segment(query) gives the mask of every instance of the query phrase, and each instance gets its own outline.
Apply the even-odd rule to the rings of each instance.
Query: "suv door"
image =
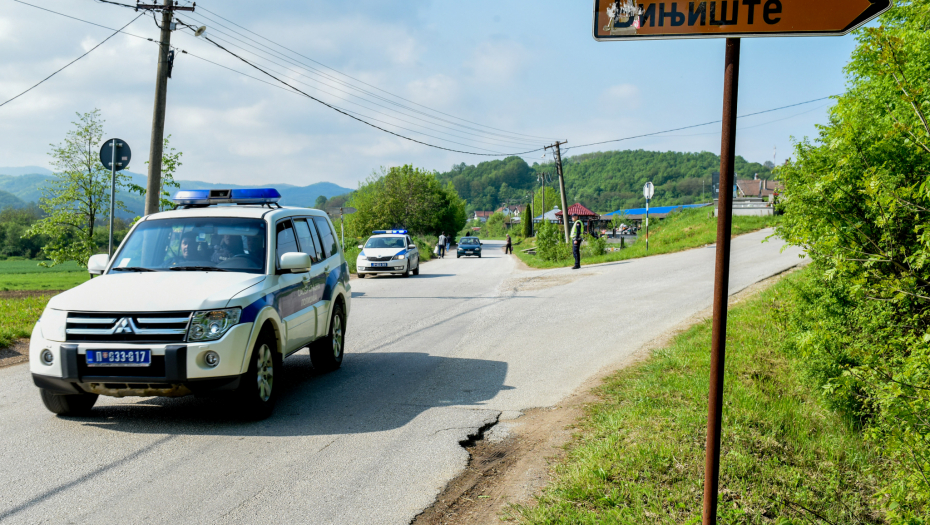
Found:
[[[309,255],[313,262],[309,275],[309,285],[304,296],[304,302],[313,308],[312,319],[302,325],[301,336],[303,340],[311,341],[317,338],[319,330],[318,326],[321,310],[325,316],[326,305],[322,300],[326,277],[322,263],[323,255],[321,243],[312,223],[312,218],[295,218],[293,222],[301,250]]]
[[[285,353],[290,353],[304,346],[307,341],[307,326],[301,326],[311,321],[314,332],[316,318],[314,308],[304,300],[310,287],[310,273],[280,273],[280,258],[284,253],[300,251],[294,228],[291,219],[284,219],[276,223],[275,240],[275,275],[273,276],[274,306],[285,325],[286,337]]]
[[[338,280],[341,262],[338,256],[339,246],[332,228],[325,217],[314,216],[312,220],[316,227],[316,231],[319,236],[323,259],[318,265],[324,284],[320,306],[317,310],[317,337],[327,336],[333,289]]]

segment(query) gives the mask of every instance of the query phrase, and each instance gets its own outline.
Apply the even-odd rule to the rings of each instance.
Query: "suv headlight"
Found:
[[[229,309],[224,309],[201,311],[194,312],[190,328],[188,334],[188,341],[209,341],[221,338],[230,328],[238,323],[240,318],[241,312],[241,308],[233,308]]]
[[[401,260],[405,259],[405,255],[404,254],[400,254],[393,257],[394,260]]]
[[[46,308],[39,319],[40,330],[43,338],[50,341],[63,342],[66,340],[66,327],[68,312]]]

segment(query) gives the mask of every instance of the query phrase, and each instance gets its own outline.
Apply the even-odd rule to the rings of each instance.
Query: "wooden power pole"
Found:
[[[568,222],[570,219],[568,215],[567,199],[566,195],[560,151],[560,145],[568,142],[566,141],[557,141],[552,145],[544,147],[545,149],[554,148],[557,172],[558,175],[561,199],[563,222],[563,226],[565,242],[569,243],[569,229]]]
[[[159,46],[159,56],[157,68],[155,96],[148,168],[144,213],[148,215],[159,211],[164,132],[164,126],[166,107],[167,85],[171,67],[169,54],[170,50],[171,26],[174,11],[194,11],[194,6],[188,7],[179,6],[172,0],[163,0],[163,4],[137,4],[135,9],[158,10],[162,11]]]

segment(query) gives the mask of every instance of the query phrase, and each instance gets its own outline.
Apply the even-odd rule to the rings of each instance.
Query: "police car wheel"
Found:
[[[406,266],[404,272],[400,275],[404,278],[405,278],[409,277],[411,272],[410,265],[409,260]]]
[[[358,278],[363,279],[365,278],[365,274],[360,272],[357,273]]]
[[[250,358],[248,371],[241,379],[238,395],[243,414],[247,419],[258,420],[265,419],[271,415],[280,389],[276,387],[275,374],[281,371],[281,359],[274,337],[267,332],[263,332],[256,342]]]
[[[414,267],[413,274],[414,276],[419,275],[420,269],[419,265],[419,261],[417,261],[417,265],[415,269]]]
[[[329,333],[326,337],[316,341],[310,346],[310,353],[312,365],[317,371],[324,372],[334,371],[340,367],[344,356],[344,344],[346,321],[343,304],[337,302],[333,309]]]
[[[47,409],[53,413],[60,416],[80,416],[90,414],[92,408],[99,396],[95,394],[77,394],[59,395],[40,387],[40,395],[43,402]]]

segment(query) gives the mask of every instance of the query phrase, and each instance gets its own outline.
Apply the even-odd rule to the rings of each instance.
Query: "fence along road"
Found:
[[[707,248],[572,270],[523,271],[489,241],[483,259],[449,257],[424,264],[420,277],[353,280],[353,309],[348,323],[347,354],[341,371],[316,377],[305,351],[287,360],[278,410],[268,421],[241,423],[223,403],[212,399],[100,398],[93,419],[59,419],[44,410],[24,364],[0,370],[0,442],[0,522],[164,522],[251,523],[268,519],[322,523],[409,523],[466,464],[468,456],[458,443],[485,425],[517,416],[520,410],[555,404],[600,370],[617,363],[655,337],[710,305],[715,250]],[[798,250],[781,251],[780,241],[761,242],[769,232],[758,232],[733,239],[731,292],[798,264]]]

